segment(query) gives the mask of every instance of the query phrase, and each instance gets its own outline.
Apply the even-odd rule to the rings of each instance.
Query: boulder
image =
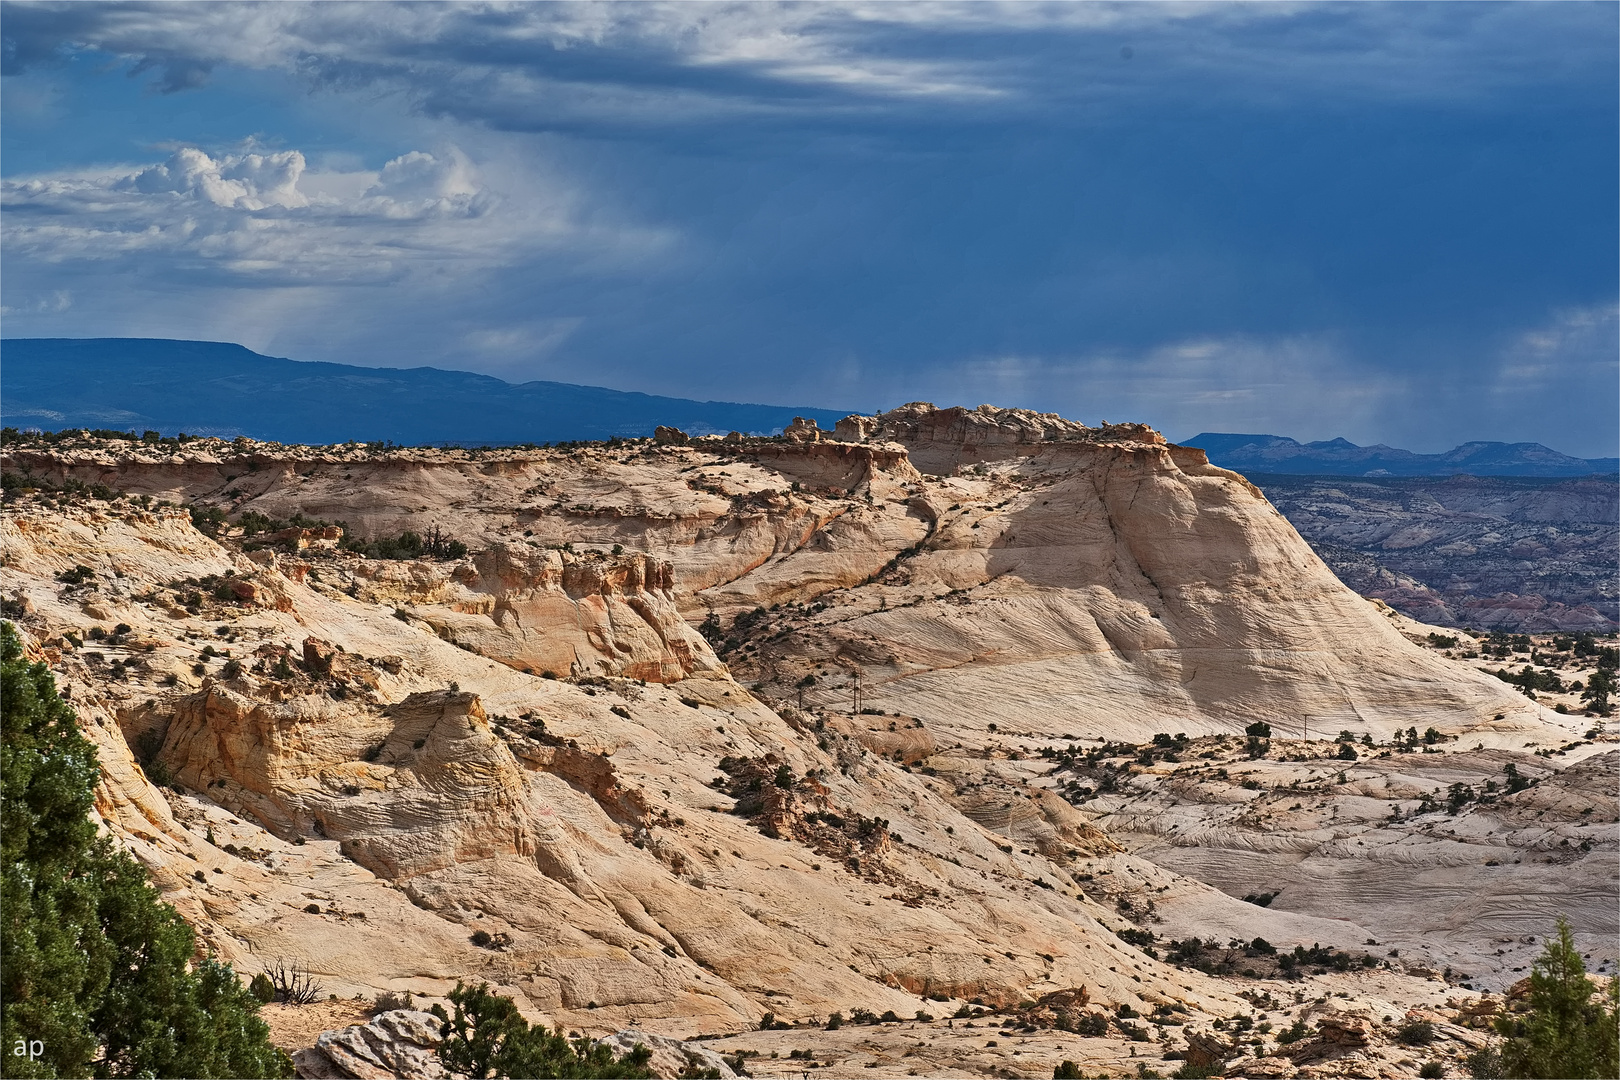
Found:
[[[1320,1038],[1325,1042],[1346,1048],[1362,1048],[1369,1044],[1372,1029],[1370,1020],[1366,1017],[1353,1014],[1330,1014],[1322,1017],[1318,1022]]]
[[[442,1023],[430,1013],[412,1010],[393,1010],[375,1017],[368,1023],[320,1033],[314,1047],[302,1049],[292,1054],[297,1076],[311,1080],[457,1080],[461,1076],[446,1069],[436,1053],[442,1038]]]
[[[709,1049],[669,1037],[634,1029],[626,1029],[597,1040],[596,1045],[608,1047],[615,1055],[629,1054],[638,1043],[653,1052],[647,1066],[656,1076],[667,1080],[712,1069],[724,1080],[735,1080],[737,1075],[722,1056]]]
[[[1187,1042],[1186,1060],[1190,1065],[1201,1068],[1208,1068],[1221,1065],[1237,1052],[1236,1044],[1211,1031],[1203,1030],[1188,1030],[1185,1035]]]
[[[1502,1003],[1488,994],[1474,1001],[1462,1004],[1456,1015],[1456,1023],[1465,1027],[1484,1029],[1489,1029],[1502,1008]]]
[[[660,425],[655,428],[654,437],[655,443],[661,445],[687,445],[690,440],[688,434],[675,427]]]
[[[307,669],[314,672],[330,673],[337,650],[331,643],[312,637],[307,637],[302,644],[303,661]]]
[[[816,420],[802,417],[795,417],[792,422],[783,431],[784,438],[789,441],[799,443],[821,441],[824,433],[819,429]]]
[[[879,418],[853,414],[838,421],[834,429],[834,437],[840,441],[855,442],[865,442],[875,434],[881,425]]]

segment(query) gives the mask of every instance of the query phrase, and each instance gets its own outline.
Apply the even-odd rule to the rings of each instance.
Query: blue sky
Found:
[[[1620,430],[1616,247],[1620,7],[1612,4],[486,4],[4,4],[1,249],[5,335],[158,336],[231,340],[274,355],[375,365],[431,365],[685,396],[871,410],[911,400],[1029,406],[1089,421],[1145,420],[1176,439],[1204,430],[1263,432],[1440,450],[1469,439],[1535,440],[1581,456],[1613,455]]]

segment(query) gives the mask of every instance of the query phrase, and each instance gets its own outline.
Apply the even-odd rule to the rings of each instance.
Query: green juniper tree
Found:
[[[208,959],[192,968],[195,935],[172,907],[162,902],[140,865],[98,834],[90,813],[99,772],[97,757],[44,664],[28,664],[12,624],[0,623],[0,928],[0,1073],[8,1077],[291,1077],[289,1058],[268,1042],[268,1027],[257,1016],[258,1003],[228,966]]]
[[[1508,1038],[1498,1053],[1475,1054],[1470,1059],[1471,1071],[1477,1076],[1579,1080],[1620,1077],[1620,980],[1609,979],[1607,990],[1601,996],[1588,978],[1566,919],[1558,919],[1556,939],[1548,939],[1542,954],[1533,964],[1527,1016],[1502,1018],[1497,1029]]]
[[[569,1040],[541,1025],[529,1026],[511,999],[490,993],[486,983],[473,988],[459,984],[448,996],[454,1010],[453,1016],[436,1003],[432,1010],[446,1025],[446,1034],[439,1053],[446,1066],[479,1080],[492,1077],[515,1078],[645,1078],[653,1075],[645,1066],[652,1054],[639,1044],[627,1055],[616,1058],[606,1046],[595,1046],[585,1039]]]

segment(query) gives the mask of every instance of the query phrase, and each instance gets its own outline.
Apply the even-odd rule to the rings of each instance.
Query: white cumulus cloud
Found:
[[[166,193],[183,194],[206,200],[216,206],[259,211],[269,206],[300,207],[308,205],[308,200],[298,189],[298,181],[305,168],[304,156],[295,150],[265,155],[246,154],[214,160],[198,148],[184,147],[175,152],[167,162],[149,167],[120,182],[121,188],[147,194]]]
[[[469,158],[457,148],[403,153],[375,172],[311,173],[299,150],[212,155],[197,147],[180,147],[162,163],[10,179],[0,182],[0,229],[9,259],[54,264],[126,260],[148,273],[224,275],[261,284],[331,284],[377,282],[422,273],[492,268],[539,251],[589,249],[596,255],[628,244],[644,249],[667,240],[656,231],[602,223],[600,213],[586,213],[581,196],[566,186],[524,170],[508,178],[516,192],[490,190]]]

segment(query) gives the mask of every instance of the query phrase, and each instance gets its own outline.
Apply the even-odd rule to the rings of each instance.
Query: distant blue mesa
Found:
[[[829,428],[849,411],[687,400],[553,382],[510,383],[479,374],[430,368],[374,368],[267,357],[230,343],[130,338],[80,339],[12,339],[0,341],[0,421],[9,426],[40,429],[95,428],[251,438],[287,443],[325,444],[350,441],[388,441],[403,445],[503,445],[650,436],[657,425],[675,426],[693,435],[737,431],[762,435],[779,431],[800,415]]]
[[[1245,473],[1365,476],[1434,476],[1451,475],[1553,477],[1620,473],[1620,458],[1581,459],[1567,456],[1537,443],[1468,442],[1442,454],[1419,454],[1385,445],[1359,446],[1344,439],[1305,443],[1275,435],[1205,433],[1187,440],[1185,444],[1203,449],[1213,464]]]

